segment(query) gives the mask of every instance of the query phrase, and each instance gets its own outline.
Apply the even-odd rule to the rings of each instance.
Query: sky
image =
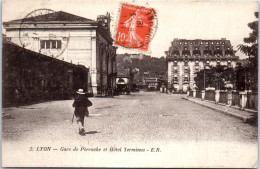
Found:
[[[174,38],[185,39],[218,39],[225,38],[230,41],[236,51],[238,46],[236,45],[243,44],[243,38],[248,37],[251,30],[247,25],[248,23],[256,20],[254,12],[258,11],[258,1],[213,1],[209,2],[205,1],[176,1],[170,0],[166,1],[160,0],[155,1],[141,0],[122,1],[130,4],[144,6],[156,9],[157,15],[158,28],[150,44],[150,52],[145,54],[149,54],[154,57],[165,57],[165,52],[169,49],[171,42]],[[105,15],[108,11],[111,15],[112,19],[111,26],[112,34],[114,35],[116,31],[116,26],[119,15],[121,0],[115,0],[66,0],[2,0],[2,22],[18,19],[21,19],[34,10],[42,8],[47,8],[56,11],[64,11],[76,15],[91,19],[96,20],[97,15]],[[118,47],[117,53],[144,53],[121,47]],[[236,55],[242,58],[247,57],[238,51]],[[5,31],[3,28],[3,34]]]

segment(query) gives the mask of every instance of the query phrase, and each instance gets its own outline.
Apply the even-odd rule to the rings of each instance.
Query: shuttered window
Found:
[[[41,49],[61,49],[61,40],[42,40],[41,39],[40,44]]]

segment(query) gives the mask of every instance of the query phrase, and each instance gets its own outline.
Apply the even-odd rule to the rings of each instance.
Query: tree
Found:
[[[248,57],[246,65],[244,65],[244,73],[245,83],[246,89],[251,89],[257,92],[258,84],[258,42],[258,20],[247,24],[249,25],[248,26],[252,31],[249,35],[249,37],[244,38],[244,43],[247,43],[238,45],[238,49],[243,53],[247,55]],[[258,18],[258,12],[255,12],[255,17]]]
[[[196,77],[194,79],[199,90],[205,89],[204,88],[204,80],[205,82],[205,88],[210,87],[214,87],[215,89],[222,90],[226,89],[226,84],[234,84],[234,79],[233,72],[234,74],[234,69],[226,66],[220,65],[219,65],[215,67],[211,67],[208,69],[202,70],[196,73]]]

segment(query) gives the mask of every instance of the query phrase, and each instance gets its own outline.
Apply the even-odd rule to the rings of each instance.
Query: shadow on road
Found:
[[[90,132],[85,132],[84,135],[89,134],[93,134],[100,133],[102,132],[92,131],[88,131]]]

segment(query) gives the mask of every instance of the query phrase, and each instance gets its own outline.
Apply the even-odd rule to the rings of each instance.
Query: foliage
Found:
[[[194,79],[199,90],[201,90],[208,87],[215,87],[213,88],[222,90],[226,89],[226,84],[233,84],[235,80],[233,75],[234,71],[234,69],[226,66],[219,65],[215,67],[211,67],[208,69],[204,69],[198,72],[197,73],[195,78]],[[205,81],[205,87],[204,84],[204,79]]]
[[[256,21],[249,23],[248,26],[252,31],[249,35],[249,37],[244,38],[244,43],[247,43],[238,45],[238,49],[243,53],[246,54],[249,58],[247,59],[247,63],[245,64],[243,69],[240,67],[239,69],[243,75],[242,77],[244,77],[244,87],[245,89],[249,89],[257,91],[258,83],[257,81],[258,77],[258,21]],[[255,15],[257,19],[258,17],[258,12],[255,12]],[[239,87],[242,88],[242,86]]]
[[[121,69],[130,68],[135,75],[134,76],[134,84],[143,80],[144,76],[144,72],[149,72],[149,75],[147,75],[144,77],[156,77],[164,79],[168,78],[167,77],[167,67],[166,60],[164,57],[158,58],[145,55],[144,54],[142,58],[133,58],[129,57],[132,55],[128,54],[118,54],[117,57],[117,70],[119,73],[123,70]]]

